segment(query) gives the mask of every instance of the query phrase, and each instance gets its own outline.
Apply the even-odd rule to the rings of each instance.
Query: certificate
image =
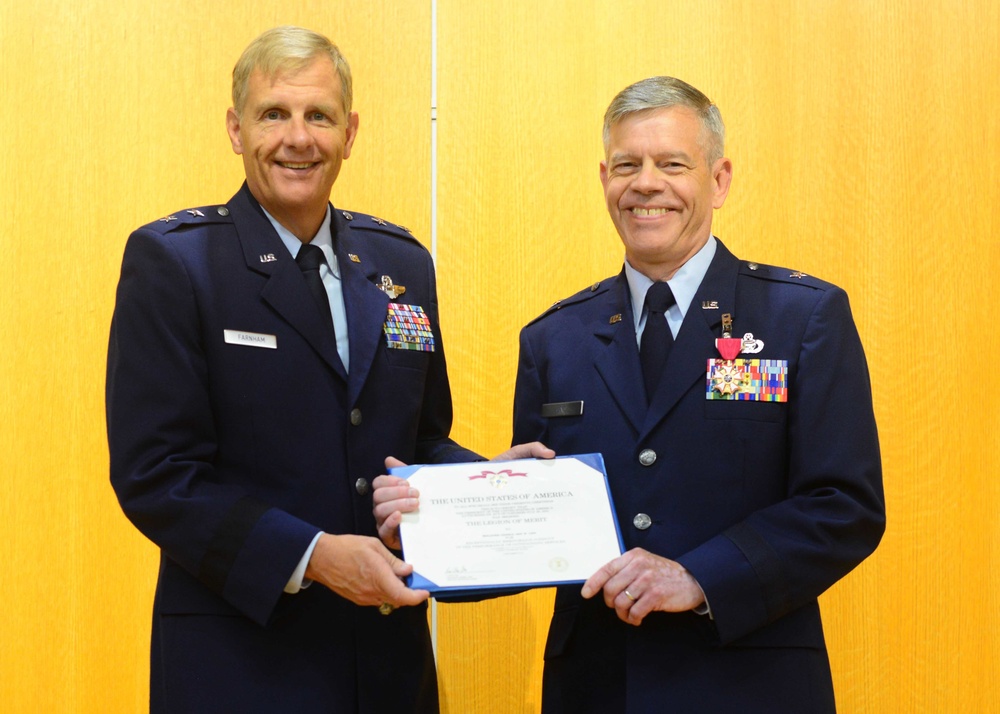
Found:
[[[601,454],[588,454],[544,460],[527,459],[503,462],[480,462],[442,465],[417,465],[391,469],[392,474],[406,478],[420,493],[420,504],[417,512],[403,514],[400,533],[405,560],[415,568],[408,585],[438,594],[477,592],[482,593],[584,582],[601,567],[623,553],[622,543]]]

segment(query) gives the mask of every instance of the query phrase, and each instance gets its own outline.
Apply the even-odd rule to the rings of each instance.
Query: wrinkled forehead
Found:
[[[287,61],[273,67],[261,64],[254,67],[249,77],[247,89],[247,101],[254,95],[256,100],[261,100],[261,95],[278,87],[291,88],[299,87],[303,89],[310,88],[324,93],[328,93],[337,99],[337,104],[342,105],[344,101],[342,84],[333,62],[320,54],[308,60]],[[304,76],[309,71],[308,79]]]
[[[705,144],[710,132],[695,110],[683,105],[670,105],[672,106],[646,108],[623,114],[610,124],[605,145],[606,152],[610,149],[611,144],[627,140],[638,133],[653,132],[664,136],[696,133],[699,143]]]
[[[262,78],[266,84],[272,85],[280,81],[291,79],[316,66],[321,68],[328,69],[328,74],[332,77],[335,88],[339,88],[339,80],[334,63],[329,57],[321,53],[318,53],[306,58],[291,57],[281,58],[272,58],[268,60],[263,60],[254,65],[249,76]]]

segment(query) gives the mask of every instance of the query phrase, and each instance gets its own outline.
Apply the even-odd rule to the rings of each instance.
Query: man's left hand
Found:
[[[705,595],[694,577],[679,563],[653,554],[640,548],[635,548],[606,564],[587,580],[581,591],[584,598],[590,598],[603,590],[604,600],[608,607],[614,608],[619,618],[628,624],[639,625],[647,614],[654,611],[681,612],[694,609],[705,602]]]

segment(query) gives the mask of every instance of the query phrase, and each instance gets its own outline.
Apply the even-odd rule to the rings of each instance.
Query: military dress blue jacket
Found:
[[[626,549],[639,547],[681,563],[700,582],[712,615],[651,613],[638,628],[621,622],[599,595],[585,602],[578,586],[559,587],[545,652],[543,712],[677,712],[688,714],[827,713],[836,709],[817,597],[875,550],[885,526],[879,449],[866,361],[844,290],[794,271],[739,261],[721,242],[680,328],[659,386],[647,408],[628,287],[624,272],[559,303],[522,331],[514,413],[514,443],[541,440],[561,454],[602,452]],[[761,351],[739,355],[740,360],[775,360],[782,365],[788,401],[708,399],[722,393],[709,378],[708,360],[721,357],[714,341],[722,336],[723,315],[731,316],[733,336],[752,334]],[[582,415],[543,417],[543,404],[583,401]]]
[[[370,484],[389,454],[411,463],[465,461],[478,458],[449,439],[452,408],[439,322],[433,265],[427,250],[403,229],[370,216],[333,209],[333,232],[349,326],[350,374],[344,372],[333,331],[326,325],[297,265],[245,185],[227,204],[178,212],[134,231],[125,250],[110,338],[106,394],[112,482],[126,516],[162,550],[153,614],[150,698],[153,712],[338,712],[437,711],[437,688],[424,606],[401,609],[384,617],[373,607],[359,607],[317,584],[291,596],[282,591],[316,533],[376,535]],[[423,315],[428,322],[411,335],[409,349],[397,348],[406,320]],[[379,288],[384,276],[406,290],[394,298]]]

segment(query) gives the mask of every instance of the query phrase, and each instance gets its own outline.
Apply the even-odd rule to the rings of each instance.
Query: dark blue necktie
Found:
[[[640,358],[648,401],[651,402],[664,370],[673,341],[672,335],[665,317],[665,312],[676,303],[672,292],[667,282],[656,282],[647,291],[645,301],[647,312],[646,323],[641,337],[640,350]]]
[[[319,272],[319,267],[326,262],[322,249],[310,244],[302,244],[295,259],[316,302],[321,314],[332,329],[333,325],[332,314],[327,293]]]

